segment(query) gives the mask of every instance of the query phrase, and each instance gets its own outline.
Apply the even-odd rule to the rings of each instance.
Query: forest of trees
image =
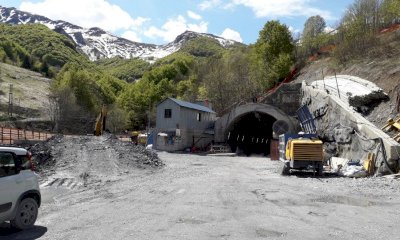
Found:
[[[259,96],[285,78],[294,67],[300,67],[307,63],[308,57],[318,53],[321,47],[330,45],[334,46],[331,56],[339,64],[345,64],[351,60],[362,57],[366,48],[379,44],[377,35],[381,29],[400,22],[400,0],[356,0],[348,8],[337,26],[330,26],[329,31],[325,20],[320,16],[312,16],[305,22],[303,32],[299,38],[294,39],[288,27],[278,21],[268,21],[260,31],[257,41],[249,46],[237,44],[229,48],[224,48],[215,40],[205,37],[196,38],[190,41],[179,51],[152,64],[139,59],[124,60],[120,58],[106,59],[93,63],[76,50],[74,43],[65,37],[39,25],[19,26],[0,25],[0,32],[4,37],[0,37],[0,61],[10,63],[40,72],[55,79],[52,88],[52,97],[58,110],[52,119],[62,119],[64,123],[58,122],[59,131],[63,129],[62,125],[77,119],[94,118],[103,104],[108,106],[112,130],[135,129],[144,128],[148,123],[148,118],[154,124],[154,114],[157,103],[167,97],[174,97],[188,101],[209,99],[212,103],[217,114],[223,112],[233,104]],[[40,46],[35,43],[38,37],[44,38]]]

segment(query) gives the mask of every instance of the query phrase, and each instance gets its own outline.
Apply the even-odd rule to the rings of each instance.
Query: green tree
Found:
[[[252,71],[253,77],[257,78],[264,87],[268,88],[274,85],[281,79],[285,78],[289,73],[294,61],[294,46],[291,34],[287,26],[277,21],[268,21],[259,33],[259,37],[256,43],[252,48]]]
[[[323,46],[328,44],[330,39],[330,35],[324,32],[326,25],[325,20],[321,16],[317,15],[318,16],[313,16],[307,19],[306,23],[305,23],[303,32],[301,40],[301,44],[299,47],[300,50],[298,52],[300,58],[306,58],[311,55],[315,54]]]
[[[308,18],[304,25],[303,36],[303,38],[313,38],[322,33],[323,33],[325,28],[326,28],[326,24],[325,19],[318,15]]]
[[[400,1],[398,0],[384,0],[382,4],[381,10],[383,13],[383,17],[386,25],[392,24],[396,22],[400,22]]]
[[[211,58],[201,67],[201,71],[199,73],[199,79],[201,79],[203,85],[197,88],[198,97],[200,96],[204,99],[210,100],[213,104],[214,109],[217,113],[221,113],[228,109],[231,106],[242,101],[246,101],[257,95],[261,90],[259,82],[249,76],[250,70],[250,63],[248,50],[245,48],[229,51],[219,58]]]
[[[336,59],[341,63],[345,63],[351,59],[361,57],[368,53],[368,49],[370,49],[378,43],[376,35],[384,24],[383,18],[384,14],[382,10],[382,0],[357,0],[347,9],[336,35],[337,48],[336,46],[335,55]]]

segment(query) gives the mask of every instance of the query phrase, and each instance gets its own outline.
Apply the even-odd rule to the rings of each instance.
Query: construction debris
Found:
[[[395,141],[400,142],[400,117],[395,118],[397,119],[391,119],[393,118],[388,119],[387,123],[382,127],[382,130],[386,132],[388,132],[394,130],[398,132],[393,138]]]
[[[132,143],[119,141],[114,135],[106,135],[99,138],[92,136],[66,137],[61,135],[57,135],[44,142],[36,144],[28,149],[32,154],[34,163],[37,171],[45,174],[53,172],[53,169],[57,162],[70,162],[73,160],[79,161],[80,156],[71,156],[69,151],[65,149],[76,149],[84,155],[103,155],[107,158],[115,158],[119,165],[124,166],[142,168],[146,166],[156,167],[163,166],[162,162],[155,151],[151,150],[139,145],[133,145]]]
[[[53,146],[54,146],[62,141],[63,137],[62,135],[56,135],[43,142],[38,143],[28,148],[28,149],[32,154],[32,158],[36,171],[40,172],[44,171],[53,167],[55,163],[55,160],[52,153]]]

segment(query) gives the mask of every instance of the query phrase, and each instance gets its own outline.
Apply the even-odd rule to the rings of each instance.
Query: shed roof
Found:
[[[174,98],[169,97],[170,98],[166,98],[171,100],[180,106],[183,107],[196,110],[203,111],[201,112],[215,113],[214,111],[207,107],[201,105],[188,102],[179,100]]]

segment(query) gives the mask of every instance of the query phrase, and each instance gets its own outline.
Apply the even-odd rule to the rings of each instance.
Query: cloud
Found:
[[[239,32],[233,30],[229,28],[226,28],[222,33],[220,36],[226,39],[234,40],[238,42],[243,42],[243,41]]]
[[[293,26],[289,26],[288,30],[289,28],[289,31],[293,34],[297,34],[301,32],[301,30],[299,29],[295,29]]]
[[[198,6],[202,11],[217,7],[221,5],[221,0],[208,0],[201,2]]]
[[[194,12],[190,11],[187,11],[187,13],[188,17],[189,17],[195,20],[201,20],[202,18],[203,17],[199,15]]]
[[[123,38],[136,42],[141,42],[141,38],[138,36],[136,32],[132,31],[129,30],[129,31],[124,32],[122,35]]]
[[[207,32],[208,28],[208,22],[201,21],[201,22],[197,24],[189,23],[187,21],[182,15],[179,15],[178,17],[174,19],[170,19],[160,28],[158,28],[154,26],[150,27],[147,31],[144,32],[144,35],[150,38],[156,38],[161,37],[164,41],[168,41],[168,42],[172,41],[180,34],[186,31],[186,30],[198,32],[203,33],[203,32]]]
[[[328,26],[324,29],[324,33],[331,33],[335,31],[336,29],[329,26]]]
[[[282,17],[303,16],[307,16],[319,15],[323,17],[327,20],[331,20],[335,19],[330,12],[311,6],[310,4],[313,0],[257,0],[231,0],[233,5],[239,6],[241,5],[250,8],[255,13],[256,17],[261,18],[267,17],[271,18]]]
[[[23,1],[20,6],[21,10],[43,15],[54,20],[61,19],[86,28],[95,27],[99,27],[108,31],[112,31],[134,29],[139,28],[145,22],[150,20],[142,17],[133,18],[125,11],[118,6],[110,3],[106,0],[42,0],[38,2]]]

